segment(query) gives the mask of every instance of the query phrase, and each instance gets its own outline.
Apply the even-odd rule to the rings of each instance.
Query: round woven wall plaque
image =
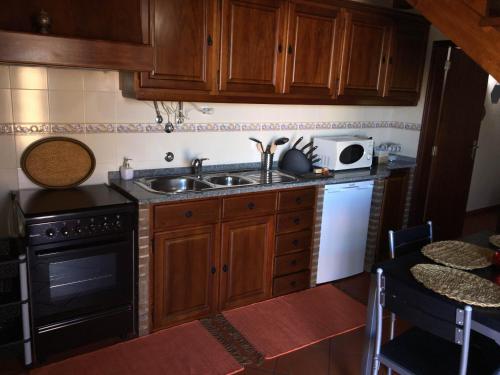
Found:
[[[93,153],[88,146],[77,140],[71,138],[61,137],[49,137],[37,141],[31,144],[24,152],[21,159],[21,167],[25,174],[31,181],[39,186],[46,188],[59,189],[71,188],[79,185],[89,178],[92,174],[95,168],[95,158]]]
[[[467,272],[443,266],[432,264],[418,264],[409,269],[416,280],[435,292],[463,303],[483,307],[500,307],[500,286],[488,280]]]
[[[493,235],[489,237],[489,242],[494,246],[499,249],[500,249],[500,234],[496,234],[498,235]]]
[[[451,267],[464,270],[470,270],[487,267],[491,265],[494,252],[491,250],[468,243],[460,241],[442,241],[432,243],[423,247],[421,252],[427,257],[438,263]]]

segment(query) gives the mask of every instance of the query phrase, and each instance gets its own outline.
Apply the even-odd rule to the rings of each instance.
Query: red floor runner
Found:
[[[223,348],[198,321],[195,321],[146,336],[75,357],[30,371],[30,374],[37,375],[157,375],[181,375],[185,374],[194,375],[216,375],[235,374],[243,371],[243,367]]]
[[[366,317],[366,307],[330,284],[269,300],[222,313],[226,319],[268,360],[300,349],[318,342],[356,329],[364,325]]]

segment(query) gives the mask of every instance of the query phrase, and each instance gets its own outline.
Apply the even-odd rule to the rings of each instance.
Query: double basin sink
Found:
[[[279,182],[282,183],[297,181],[297,178],[276,170],[265,172],[255,171],[236,173],[224,173],[208,174],[200,176],[169,176],[149,178],[141,178],[135,181],[137,185],[151,192],[162,194],[174,194],[188,192],[199,192],[209,190],[241,186],[266,184]]]

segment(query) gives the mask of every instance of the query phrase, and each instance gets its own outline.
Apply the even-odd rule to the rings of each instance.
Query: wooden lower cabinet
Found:
[[[315,188],[301,188],[272,192],[245,194],[229,197],[205,199],[155,205],[152,209],[153,253],[153,296],[152,310],[154,330],[210,316],[218,312],[265,300],[275,295],[290,293],[308,287],[311,241],[314,220]]]
[[[275,224],[274,215],[231,222],[222,224],[222,252],[221,263],[222,269],[220,287],[220,299],[219,306],[221,310],[233,308],[266,299],[271,297],[272,285],[272,265],[274,253],[274,230]]]
[[[217,249],[219,228],[218,223],[189,229],[176,230],[155,234],[154,239],[154,300],[153,319],[155,328],[162,328],[185,321],[197,319],[208,315],[215,311],[216,306],[218,253]]]

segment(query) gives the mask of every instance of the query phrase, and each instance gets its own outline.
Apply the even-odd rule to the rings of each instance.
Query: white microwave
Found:
[[[320,160],[315,165],[337,171],[341,170],[363,168],[371,167],[372,163],[373,147],[373,140],[370,138],[355,136],[332,136],[328,137],[314,137],[314,144],[317,148],[315,152]]]

